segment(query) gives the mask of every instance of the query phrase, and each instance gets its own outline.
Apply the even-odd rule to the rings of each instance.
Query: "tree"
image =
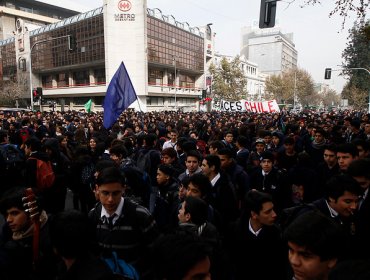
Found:
[[[345,99],[348,99],[348,103],[353,107],[353,109],[359,110],[363,110],[367,108],[368,102],[368,92],[359,88],[358,88],[353,85],[351,86],[349,82],[345,85],[345,86],[342,92],[342,98],[344,95]]]
[[[346,90],[343,90],[342,94],[343,98],[349,99],[349,104],[353,104],[357,101],[353,98],[352,91],[354,88],[367,92],[370,90],[370,75],[367,71],[363,70],[352,70],[349,68],[364,68],[370,70],[370,41],[368,33],[370,22],[368,21],[367,23],[361,26],[355,26],[351,29],[349,34],[347,46],[343,52],[342,56],[345,62],[341,65],[346,69],[343,74],[349,77],[349,81]]]
[[[323,92],[319,93],[320,99],[320,100],[325,107],[336,106],[340,104],[340,97],[335,90],[331,89],[325,89]]]
[[[247,84],[247,80],[245,76],[241,66],[241,61],[238,55],[229,62],[224,56],[220,61],[219,65],[211,64],[209,70],[213,78],[212,87],[212,91],[213,97],[217,99],[234,100],[239,100],[245,97],[247,93],[246,88]]]
[[[27,80],[24,75],[20,75],[20,83],[17,82],[17,79],[13,80],[14,79],[6,80],[0,80],[0,105],[9,106],[13,107],[13,105],[14,107],[17,99],[22,105],[26,103],[21,100],[25,97],[25,93],[29,93],[29,88],[27,84]]]
[[[315,105],[318,103],[317,94],[314,90],[314,83],[312,78],[310,74],[306,71],[302,69],[293,69],[282,73],[278,75],[273,75],[268,78],[265,83],[267,96],[276,99],[279,103],[294,104],[294,95],[296,95],[296,99],[302,106]]]
[[[353,12],[355,13],[358,20],[360,22],[364,21],[366,17],[366,13],[369,7],[370,3],[370,1],[366,0],[362,0],[358,1],[354,0],[336,0],[335,3],[335,7],[329,14],[330,17],[334,15],[334,14],[338,14],[342,17],[343,17],[342,27],[344,27],[345,22],[348,16]],[[322,0],[304,0],[304,5],[312,5],[321,4]]]

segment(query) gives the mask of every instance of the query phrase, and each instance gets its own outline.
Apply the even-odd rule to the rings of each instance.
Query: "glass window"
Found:
[[[89,74],[87,70],[83,71],[73,72],[73,75],[74,85],[78,86],[82,86],[89,85]]]
[[[65,87],[69,86],[69,77],[68,73],[60,73],[58,74],[57,75],[57,87]]]

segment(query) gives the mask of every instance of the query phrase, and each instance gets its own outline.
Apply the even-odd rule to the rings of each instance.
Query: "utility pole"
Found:
[[[296,83],[297,85],[296,70],[294,73],[294,85],[293,100],[293,110],[297,109],[296,108]]]
[[[175,111],[177,111],[177,76],[176,61],[176,57],[174,54],[173,58],[174,64],[174,80],[175,92],[174,96],[175,100]]]

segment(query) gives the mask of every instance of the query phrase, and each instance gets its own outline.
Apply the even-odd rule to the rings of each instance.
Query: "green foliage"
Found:
[[[363,70],[351,70],[348,68],[361,68],[370,69],[370,41],[365,32],[366,28],[369,28],[370,21],[366,23],[368,24],[359,27],[355,26],[350,30],[349,41],[345,50],[343,51],[342,56],[345,61],[343,67],[348,70],[343,72],[350,77],[350,86],[355,86],[363,90],[368,90],[370,85],[370,74]]]
[[[350,86],[349,81],[345,86],[342,92],[342,98],[347,99],[348,99],[349,106],[350,105],[356,110],[366,110],[368,105],[368,91],[363,90],[355,87],[354,85]]]
[[[363,70],[352,70],[349,68],[364,68],[370,70],[370,49],[369,28],[370,22],[368,21],[367,23],[360,26],[354,26],[350,31],[350,32],[346,49],[343,51],[342,56],[344,60],[343,67],[346,69],[343,74],[349,77],[349,81],[345,88],[343,89],[342,93],[342,97],[348,99],[350,105],[358,104],[358,100],[355,100],[354,96],[351,92],[357,89],[361,92],[368,92],[370,89],[370,75],[367,71]]]
[[[213,77],[212,87],[212,91],[213,97],[217,99],[232,100],[239,100],[245,98],[247,93],[246,88],[247,84],[247,80],[241,68],[241,62],[239,56],[237,56],[229,62],[225,57],[221,59],[220,65],[216,65],[212,64],[209,69],[210,72]]]
[[[265,90],[269,95],[272,98],[276,99],[278,103],[294,104],[294,93],[296,93],[296,100],[303,106],[312,105],[316,105],[318,101],[316,94],[314,90],[314,83],[312,78],[310,74],[306,71],[302,69],[294,69],[289,71],[283,72],[282,74],[270,76],[266,81],[265,86],[266,84]]]

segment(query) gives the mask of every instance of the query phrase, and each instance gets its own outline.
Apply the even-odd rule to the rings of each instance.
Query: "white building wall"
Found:
[[[242,28],[242,38],[241,55],[245,55],[248,60],[258,64],[260,72],[268,74],[278,74],[285,70],[297,68],[297,55],[298,55],[293,42],[293,33],[286,34],[282,34],[279,28],[275,28],[270,30],[260,30],[249,27]]]
[[[106,80],[107,86],[123,60],[137,94],[140,100],[140,106],[143,111],[146,111],[146,96],[148,91],[147,57],[146,53],[147,49],[147,16],[146,12],[147,4],[146,0],[127,1],[113,0],[104,0],[105,59],[106,75]],[[139,111],[138,102],[134,102],[132,107]]]

